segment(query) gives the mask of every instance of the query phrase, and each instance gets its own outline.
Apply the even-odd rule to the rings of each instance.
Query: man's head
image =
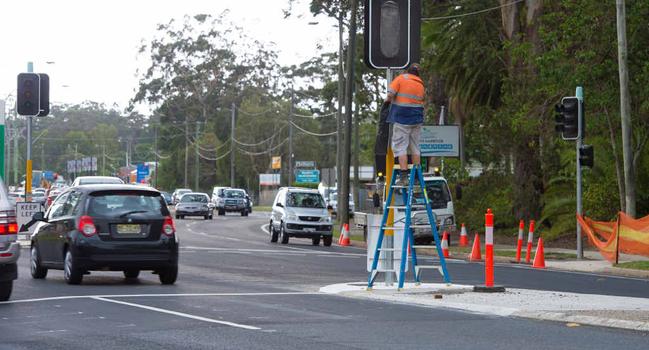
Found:
[[[418,63],[411,63],[406,70],[407,73],[419,76],[420,66]]]

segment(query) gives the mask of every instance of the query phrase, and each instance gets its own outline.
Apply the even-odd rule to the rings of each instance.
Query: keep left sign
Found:
[[[27,240],[31,235],[34,231],[36,225],[33,225],[28,229],[23,226],[31,221],[33,214],[37,212],[43,211],[41,203],[29,202],[17,202],[16,205],[16,211],[18,230],[18,240]]]

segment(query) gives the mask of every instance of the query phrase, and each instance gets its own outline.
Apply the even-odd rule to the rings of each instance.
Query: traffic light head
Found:
[[[561,133],[564,140],[576,140],[581,137],[583,139],[584,135],[583,110],[583,103],[576,97],[564,97],[560,104],[555,105],[555,110],[557,114],[555,116],[555,130]],[[582,118],[581,129],[581,133],[579,129],[580,124],[579,120],[581,112],[581,119]]]
[[[40,78],[38,74],[34,73],[19,73],[17,81],[17,112],[19,115],[30,116],[37,116],[40,112]]]
[[[581,166],[590,167],[591,169],[594,165],[594,151],[592,145],[582,145],[579,150],[579,161]]]

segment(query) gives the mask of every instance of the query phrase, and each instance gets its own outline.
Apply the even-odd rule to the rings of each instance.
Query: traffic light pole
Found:
[[[579,100],[578,107],[578,133],[579,135],[575,142],[576,146],[576,195],[577,213],[581,215],[583,214],[582,209],[582,177],[580,155],[580,150],[582,146],[583,137],[584,137],[582,130],[584,129],[582,125],[583,121],[583,90],[581,86],[576,87],[576,96]],[[581,233],[581,227],[578,221],[576,224],[576,236],[577,240],[576,253],[578,259],[583,259],[583,251]]]
[[[25,193],[25,201],[31,201],[32,181],[32,161],[31,157],[32,135],[32,116],[26,116],[27,131],[26,144],[26,168],[25,185],[24,189]],[[27,67],[27,73],[33,73],[33,62],[28,62]]]

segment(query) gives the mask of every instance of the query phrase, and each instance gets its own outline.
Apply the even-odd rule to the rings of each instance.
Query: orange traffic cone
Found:
[[[344,224],[341,233],[341,237],[342,237],[339,245],[342,246],[349,246],[351,245],[350,241],[349,232],[349,228],[348,224]]]
[[[544,250],[542,237],[539,237],[534,259],[532,267],[535,268],[545,268]]]
[[[459,242],[459,246],[464,247],[468,246],[469,242],[468,243],[468,238],[466,230],[465,225],[466,224],[462,223],[461,228],[461,230]]]
[[[471,253],[469,256],[469,260],[472,261],[479,261],[482,259],[481,257],[480,242],[479,235],[480,234],[476,233]]]
[[[344,228],[344,224],[342,224],[340,229],[340,233],[338,243],[337,241],[338,245],[339,245],[343,244],[342,243]]]
[[[443,233],[443,235],[441,245],[443,255],[445,258],[449,258],[450,256],[449,248],[448,243],[448,234],[445,230]]]

